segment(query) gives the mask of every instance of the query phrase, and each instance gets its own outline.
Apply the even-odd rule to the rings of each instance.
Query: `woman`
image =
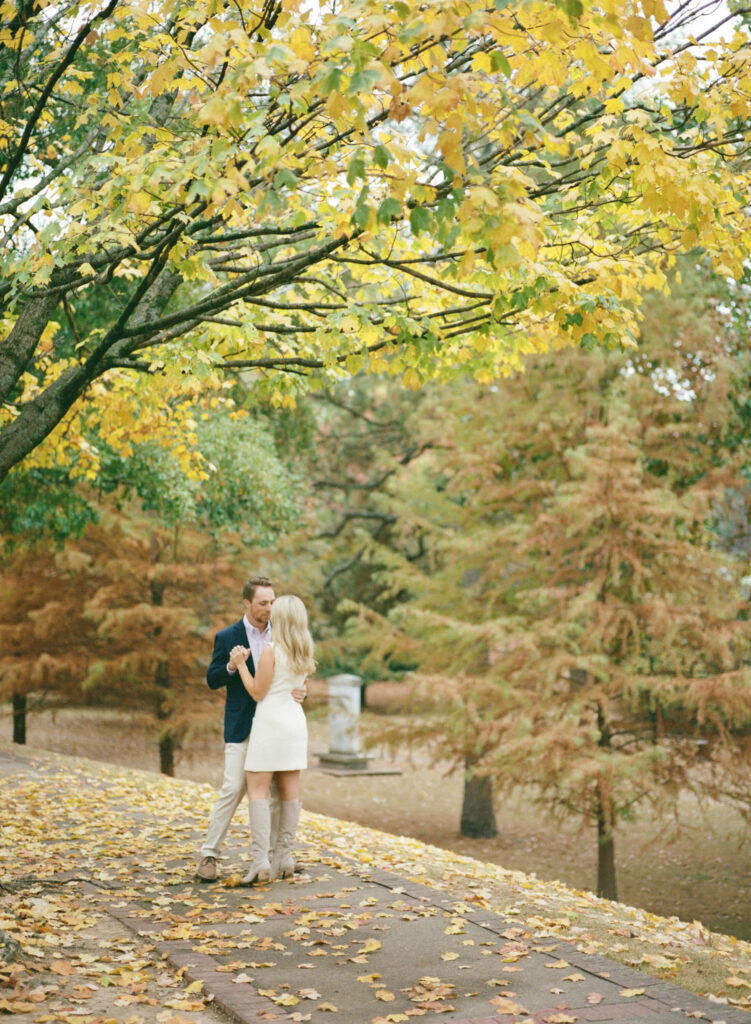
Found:
[[[271,609],[272,641],[263,649],[253,677],[245,664],[249,651],[240,645],[230,651],[230,665],[238,670],[245,688],[257,703],[252,725],[245,764],[250,816],[252,865],[243,880],[245,884],[268,881],[280,874],[285,877],[295,872],[291,850],[300,816],[299,783],[301,770],[307,767],[307,724],[301,705],[292,698],[291,691],[304,685],[305,679],[315,668],[313,641],[309,629],[305,606],[298,597],[290,595],[277,598]],[[269,863],[270,816],[268,798],[271,779],[275,773],[281,801],[279,835],[274,852],[273,864]]]

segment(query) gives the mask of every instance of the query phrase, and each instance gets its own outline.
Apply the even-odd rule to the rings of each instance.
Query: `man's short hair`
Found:
[[[269,587],[273,588],[274,584],[269,577],[262,575],[253,575],[245,583],[243,587],[242,596],[243,600],[252,601],[256,591],[260,587]]]

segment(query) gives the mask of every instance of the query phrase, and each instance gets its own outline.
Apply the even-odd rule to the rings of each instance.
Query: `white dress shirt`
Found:
[[[253,659],[254,669],[257,668],[258,663],[262,650],[271,640],[271,621],[267,622],[266,626],[261,630],[251,624],[245,614],[242,621],[245,628],[249,648]],[[238,671],[228,664],[227,671],[231,674]]]

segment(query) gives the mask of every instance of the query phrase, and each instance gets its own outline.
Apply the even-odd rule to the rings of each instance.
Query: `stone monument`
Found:
[[[318,755],[321,767],[354,771],[366,769],[368,764],[368,758],[362,753],[358,731],[358,724],[361,705],[361,694],[362,678],[353,674],[342,674],[328,678],[329,712],[329,752]]]

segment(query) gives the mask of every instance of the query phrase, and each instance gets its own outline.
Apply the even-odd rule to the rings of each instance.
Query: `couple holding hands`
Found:
[[[252,863],[242,882],[250,885],[293,874],[295,867],[292,848],[301,810],[299,795],[300,771],[307,767],[307,726],[302,704],[306,696],[306,678],[315,669],[313,641],[309,629],[306,609],[300,598],[290,595],[276,598],[272,581],[266,576],[252,576],[244,585],[242,595],[245,613],[240,621],[216,634],[212,659],[206,675],[210,689],[226,688],[224,727],[225,767],[222,785],[213,809],[195,878],[207,882],[216,880],[219,851],[232,818],[246,791],[248,799]]]

